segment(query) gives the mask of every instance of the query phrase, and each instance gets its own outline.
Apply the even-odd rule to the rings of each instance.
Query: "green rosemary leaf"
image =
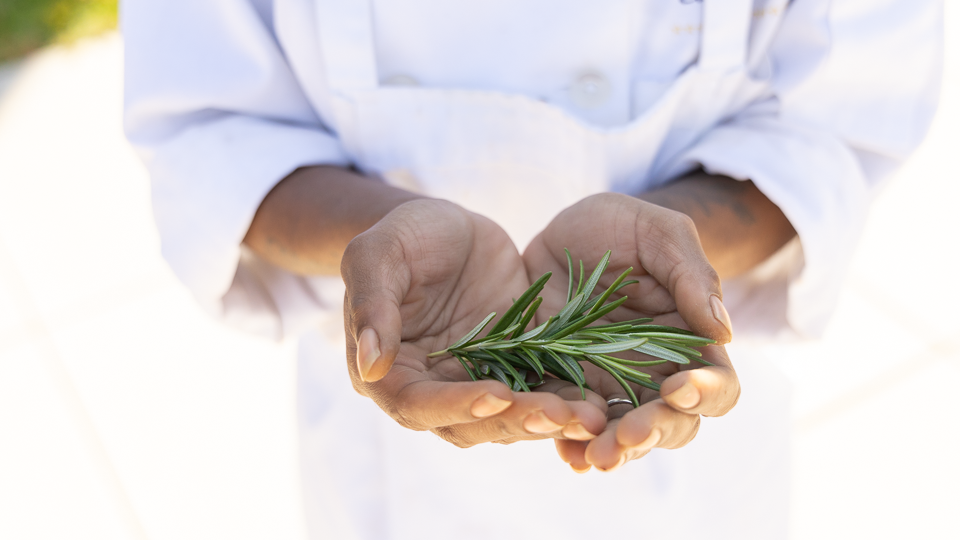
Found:
[[[634,350],[638,352],[673,362],[679,364],[690,364],[690,359],[682,355],[668,349],[647,343],[636,348]]]
[[[584,311],[591,310],[602,303],[601,301],[601,297],[597,296],[585,303],[581,309],[581,313]],[[635,280],[630,280],[632,281],[622,283],[610,292],[614,293],[618,291],[627,285],[631,284],[640,283]]]
[[[657,383],[652,381],[642,382],[638,381],[637,384],[653,390],[659,392],[661,388],[660,384]]]
[[[469,342],[460,348],[464,348],[486,342],[500,340],[508,335],[512,333],[519,327],[519,323],[516,323],[501,331],[494,334],[491,334],[481,339],[477,340],[473,342]]]
[[[547,328],[550,323],[553,319],[552,317],[551,319],[537,327],[526,333],[514,338],[514,341],[523,342],[528,341],[534,339],[544,332]]]
[[[660,365],[669,362],[666,360],[660,359],[648,361],[639,361],[629,360],[611,356],[602,353],[601,356],[608,360],[616,363],[620,365],[625,365],[637,367],[646,367]],[[651,376],[643,372],[638,372],[647,377]]]
[[[579,356],[583,354],[576,348],[571,347],[556,343],[552,342],[543,346],[543,349],[548,351],[561,352],[567,354]]]
[[[487,343],[481,343],[477,345],[478,349],[486,351],[502,349],[511,349],[517,346],[520,342],[510,341],[495,341]]]
[[[606,343],[593,345],[589,345],[576,347],[577,350],[584,354],[606,354],[631,350],[641,346],[649,340],[645,338],[626,341],[618,341],[614,343]]]
[[[520,315],[540,293],[552,274],[551,272],[547,272],[529,287],[512,305],[494,327],[490,330],[490,334],[495,334],[501,332],[514,324]]]
[[[588,315],[597,311],[600,307],[618,287],[622,281],[626,278],[633,269],[631,266],[619,276],[601,295],[588,313]]]
[[[672,350],[680,354],[687,356],[691,359],[695,357],[701,357],[702,353],[695,349],[685,345],[659,339],[651,339],[650,344],[657,345]]]
[[[582,345],[589,345],[593,343],[593,339],[560,339],[554,338],[555,342],[562,345],[575,347]]]
[[[623,288],[632,285],[640,283],[638,280],[629,280],[622,282],[613,292],[617,292]]]
[[[616,370],[624,379],[644,387],[659,391],[660,385],[654,382],[650,379],[650,375],[644,372],[633,370],[613,362],[610,367]],[[620,360],[615,358],[603,355],[606,359],[615,360]]]
[[[683,329],[667,326],[658,325],[636,324],[631,332],[631,333],[650,332],[667,332],[675,334],[694,336],[693,332]]]
[[[530,305],[523,317],[518,324],[518,329],[513,333],[512,338],[516,339],[520,335],[522,334],[535,315],[543,299],[542,297],[537,297]]]
[[[581,259],[579,262],[579,276],[578,285],[576,290],[574,296],[578,295],[583,292],[583,288],[584,282],[583,281],[585,272],[583,262]]]
[[[553,337],[557,338],[561,338],[573,333],[585,327],[613,311],[629,299],[627,297],[623,297],[608,304],[599,310],[592,314],[584,316],[564,329],[556,333]]]
[[[624,379],[644,387],[659,391],[660,385],[652,381],[648,378],[641,378],[634,375],[640,373],[629,369],[625,369],[620,372]]]
[[[582,367],[577,360],[565,354],[562,353],[558,356],[577,374],[579,383],[577,383],[580,390],[582,400],[586,400],[585,390],[589,388],[586,382],[585,375]]]
[[[612,364],[606,361],[601,357],[593,355],[588,355],[587,357],[592,363],[605,370],[613,376],[629,396],[635,408],[640,406],[639,401],[632,389],[620,374],[616,364]]]
[[[556,320],[552,326],[551,330],[558,328],[563,328],[574,314],[575,314],[586,297],[585,293],[580,293],[559,312]]]
[[[474,338],[478,334],[482,331],[485,326],[496,316],[495,312],[489,315],[469,333],[446,349],[429,354],[428,357],[433,357],[441,355],[452,349],[457,349]]]
[[[518,383],[523,391],[529,392],[530,390],[526,384],[523,376],[505,359],[492,351],[488,351],[509,373]]]
[[[577,315],[581,315],[595,307],[600,299],[600,295],[593,298],[583,303],[578,312]]]
[[[596,331],[615,331],[619,332],[621,327],[629,329],[655,320],[651,318],[643,318],[595,326],[589,329]]]
[[[637,332],[634,334],[655,339],[668,340],[675,343],[693,346],[703,346],[715,344],[715,340],[694,335],[675,333],[677,332],[664,332]]]
[[[611,250],[608,250],[601,259],[597,266],[595,268],[583,290],[588,298],[593,292],[600,278],[608,265],[611,254]]]
[[[516,353],[516,349],[512,350],[504,350],[496,351],[499,355],[508,361],[523,374],[530,370],[537,371],[535,367],[531,366],[530,362]]]
[[[595,341],[593,342],[600,341],[611,343],[617,341],[609,335],[602,333],[597,332],[593,332],[586,330],[581,329],[571,335],[571,337],[577,338],[581,337]]]
[[[540,361],[544,367],[546,372],[549,372],[557,378],[561,380],[576,384],[576,381],[560,361],[556,360],[549,354],[545,351],[536,351]]]
[[[513,390],[514,382],[510,380],[506,373],[497,366],[492,364],[484,364],[488,369],[489,376],[486,378],[492,378],[498,380]]]
[[[542,382],[545,373],[543,366],[536,356],[525,349],[519,347],[516,351],[516,355],[530,365],[540,378]]]
[[[461,364],[467,372],[473,382],[478,380],[477,376],[472,368],[468,365],[466,361],[461,355],[456,353],[451,353]]]
[[[568,287],[567,291],[566,302],[569,303],[573,296],[573,266],[571,254],[567,248],[564,248],[567,260],[568,270]]]
[[[588,327],[577,332],[578,333],[588,332],[594,335],[601,336],[607,338],[611,335],[617,334],[623,331],[629,330],[631,327],[628,325],[620,325],[622,326],[604,327]]]
[[[562,369],[568,376],[570,381],[580,386],[585,382],[583,379],[582,368],[576,362],[568,363],[556,352],[549,349],[544,349]]]

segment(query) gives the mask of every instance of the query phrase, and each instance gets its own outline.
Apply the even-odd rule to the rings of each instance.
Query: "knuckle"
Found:
[[[715,417],[723,416],[731,411],[737,404],[741,395],[741,388],[737,380],[735,387],[733,397],[724,405],[718,409],[715,413],[709,414],[704,414],[704,416]]]
[[[347,245],[341,259],[341,274],[349,286],[356,274],[355,269],[362,268],[362,264],[358,264],[362,261],[364,255],[368,250],[368,246],[370,242],[369,236],[365,234],[361,234],[354,237]]]
[[[703,275],[705,279],[709,282],[712,287],[719,291],[721,287],[721,280],[719,275],[712,265],[705,261],[703,271]]]
[[[694,417],[689,429],[686,430],[683,436],[675,445],[671,446],[672,449],[682,448],[694,440],[698,433],[701,421],[700,415],[693,415]]]
[[[432,430],[437,436],[459,448],[464,449],[469,448],[475,445],[475,442],[467,439],[459,428],[458,430],[455,426],[441,426]]]
[[[696,226],[694,220],[687,214],[680,212],[674,212],[673,215],[674,224],[677,230],[688,234],[688,235],[692,234],[695,238],[697,235]]]
[[[514,435],[514,434],[507,422],[503,418],[494,417],[488,421],[492,432],[496,434],[501,438]]]
[[[415,431],[425,431],[426,428],[416,419],[409,414],[404,408],[395,405],[390,407],[389,414],[398,424],[407,429]]]
[[[351,383],[353,388],[356,393],[360,395],[365,397],[369,397],[368,387],[367,383],[365,383],[358,377],[351,376]]]

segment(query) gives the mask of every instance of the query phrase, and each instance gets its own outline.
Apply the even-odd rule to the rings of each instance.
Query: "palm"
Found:
[[[543,302],[538,312],[538,324],[544,322],[550,315],[558,313],[565,303],[569,276],[564,247],[569,247],[575,258],[582,258],[586,264],[598,262],[603,255],[600,243],[576,243],[577,238],[570,238],[570,246],[547,246],[546,237],[542,235],[536,238],[527,250],[524,257],[530,276],[537,276],[549,271],[554,275],[546,285],[542,294]],[[686,328],[668,291],[641,268],[635,268],[631,278],[641,282],[621,289],[621,293],[629,298],[621,307],[594,323],[598,325],[650,317],[658,324]],[[583,366],[587,382],[592,389],[606,399],[626,396],[622,387],[608,372],[584,361]],[[609,286],[617,276],[631,266],[637,266],[636,248],[628,249],[624,246],[614,246],[607,272],[601,277],[597,291],[602,290]],[[682,365],[669,362],[663,364],[636,369],[649,373],[657,384],[682,369],[694,369],[697,365]],[[659,398],[659,392],[630,383],[641,404]],[[617,353],[631,360],[656,360],[639,353]],[[578,269],[574,269],[574,283],[578,278]],[[611,411],[622,414],[625,410],[618,408]],[[586,266],[586,273],[592,271],[592,267]],[[703,353],[708,357],[712,353],[708,350]]]
[[[607,250],[613,251],[607,270],[597,289],[604,290],[627,268],[633,267],[631,278],[639,281],[620,290],[628,298],[623,305],[595,324],[614,323],[634,319],[651,317],[658,324],[692,329],[699,334],[726,341],[730,334],[711,311],[711,295],[719,292],[718,282],[703,253],[691,223],[671,211],[623,195],[603,194],[588,198],[562,212],[528,247],[523,257],[531,279],[552,271],[554,275],[542,294],[544,300],[537,315],[544,318],[559,311],[566,301],[569,274],[565,248],[570,250],[574,258],[584,260],[589,273]],[[589,444],[570,441],[558,441],[560,456],[578,470],[594,465],[608,469],[645,453],[654,445],[669,448],[682,446],[695,436],[699,420],[698,414],[723,414],[735,403],[740,387],[722,347],[708,347],[701,351],[704,359],[717,365],[706,369],[699,362],[681,365],[669,362],[638,368],[663,387],[665,398],[658,391],[628,383],[642,405],[635,410],[627,406],[609,407],[607,429]],[[628,397],[620,383],[606,371],[584,363],[586,383],[606,400]],[[630,351],[619,355],[630,360],[650,361],[654,358]],[[681,386],[700,393],[702,400],[687,391],[675,392]],[[692,397],[683,401],[681,394]]]
[[[450,357],[428,358],[429,353],[443,349],[471,330],[478,322],[492,312],[503,313],[529,285],[522,258],[505,232],[492,222],[473,213],[464,217],[434,216],[425,220],[421,218],[416,236],[402,239],[406,265],[411,277],[409,289],[400,306],[402,324],[401,344],[392,375],[419,379],[425,376],[433,380],[454,381],[470,380],[468,375],[458,361]]]

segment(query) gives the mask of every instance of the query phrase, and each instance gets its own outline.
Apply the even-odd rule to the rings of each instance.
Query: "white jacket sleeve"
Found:
[[[841,284],[866,218],[869,205],[882,184],[921,142],[934,114],[939,93],[942,58],[942,4],[940,0],[796,0],[790,4],[768,49],[753,42],[752,54],[767,50],[771,71],[771,99],[756,104],[711,131],[683,155],[679,166],[689,168],[691,163],[699,163],[709,172],[753,181],[784,213],[797,230],[802,248],[802,269],[788,287],[786,317],[792,328],[805,335],[820,335],[837,300]]]
[[[301,278],[277,269],[241,249],[241,242],[263,197],[280,180],[300,166],[348,163],[338,140],[325,129],[295,79],[272,30],[271,2],[252,0],[128,0],[122,7],[122,27],[125,38],[125,131],[150,171],[155,218],[160,234],[163,254],[172,268],[207,310],[241,327],[277,338],[305,325],[323,309],[323,290],[332,287],[335,299],[340,278]]]

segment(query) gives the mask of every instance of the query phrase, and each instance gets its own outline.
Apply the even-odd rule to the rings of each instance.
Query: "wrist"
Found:
[[[298,169],[278,183],[266,196],[259,207],[243,242],[262,258],[289,271],[303,275],[338,275],[343,253],[348,243],[357,235],[368,229],[398,206],[422,196],[396,188],[378,180],[345,168],[329,166],[315,166]]]
[[[728,177],[697,171],[649,192],[639,195],[639,199],[685,214],[693,220],[703,249],[710,263],[722,278],[732,277],[747,272],[768,258],[797,234],[793,227],[779,208],[771,201],[750,181],[739,181]]]

